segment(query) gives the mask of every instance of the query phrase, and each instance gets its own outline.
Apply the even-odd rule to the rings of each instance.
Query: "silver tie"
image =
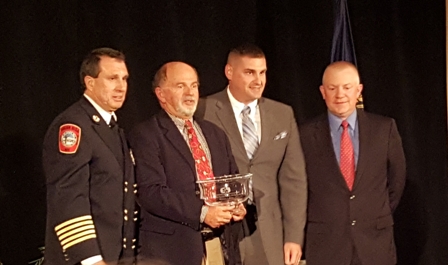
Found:
[[[254,154],[258,147],[258,137],[256,131],[255,126],[253,122],[249,116],[251,110],[249,106],[247,106],[243,109],[242,114],[242,122],[243,136],[243,140],[247,155],[250,160],[252,159]]]
[[[258,141],[258,137],[256,131],[255,126],[253,122],[249,116],[251,110],[249,106],[245,106],[245,107],[242,112],[242,122],[243,136],[243,140],[247,155],[250,161],[253,157],[257,149],[259,144]],[[250,204],[254,201],[253,198],[253,190],[252,179],[249,183],[249,204]]]

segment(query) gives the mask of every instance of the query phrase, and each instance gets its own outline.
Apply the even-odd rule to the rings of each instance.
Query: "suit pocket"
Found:
[[[384,216],[377,219],[376,223],[376,227],[378,230],[385,229],[385,228],[393,226],[394,222],[393,219],[391,215],[386,215],[388,216]]]

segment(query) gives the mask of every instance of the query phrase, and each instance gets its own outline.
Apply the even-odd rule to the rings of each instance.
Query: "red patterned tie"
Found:
[[[185,125],[187,129],[188,135],[189,144],[195,161],[198,178],[201,180],[213,179],[214,177],[210,164],[207,158],[206,154],[201,145],[197,137],[196,133],[190,120],[185,120]]]
[[[213,171],[211,169],[210,163],[203,148],[202,147],[197,137],[196,133],[190,120],[185,120],[185,124],[187,131],[188,135],[188,139],[191,151],[193,155],[195,162],[197,174],[199,179],[202,180],[214,179]],[[216,187],[213,183],[210,187],[213,194],[207,194],[210,199],[215,197],[216,195],[215,191]]]
[[[355,163],[353,146],[350,137],[348,130],[348,122],[345,120],[342,122],[343,130],[341,137],[340,152],[340,166],[341,172],[348,186],[349,190],[352,190],[353,185],[355,176]]]

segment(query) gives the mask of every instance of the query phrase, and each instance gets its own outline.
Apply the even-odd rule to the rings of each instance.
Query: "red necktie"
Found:
[[[345,120],[342,122],[343,130],[341,137],[340,152],[340,169],[349,189],[351,191],[353,186],[355,175],[355,165],[354,152],[352,142],[348,130],[348,122]]]
[[[211,169],[210,163],[203,148],[202,147],[197,137],[196,133],[190,120],[185,120],[185,125],[187,130],[189,143],[192,154],[195,161],[196,169],[199,180],[203,180],[214,179],[213,171]],[[216,199],[216,186],[213,184],[207,184],[208,189],[209,193],[203,195],[211,199]]]
[[[187,129],[188,135],[189,144],[195,161],[198,178],[201,180],[213,179],[214,177],[210,164],[207,158],[206,154],[201,145],[197,137],[196,133],[190,120],[185,120],[185,125]]]

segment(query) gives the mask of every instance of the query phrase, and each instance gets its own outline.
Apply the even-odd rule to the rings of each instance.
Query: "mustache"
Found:
[[[196,101],[195,97],[191,96],[187,96],[183,99],[186,100]]]

